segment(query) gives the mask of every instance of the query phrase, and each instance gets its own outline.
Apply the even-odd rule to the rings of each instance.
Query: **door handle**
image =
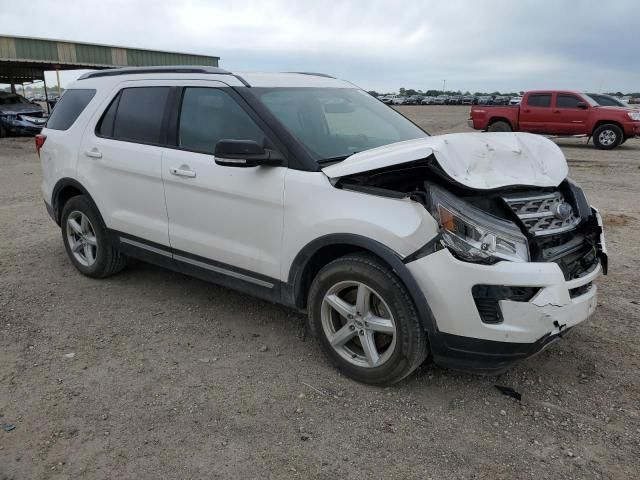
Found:
[[[553,113],[561,113],[560,110],[553,110]]]
[[[179,168],[173,168],[169,169],[169,172],[173,175],[193,178],[196,177],[196,172],[191,170],[187,165],[183,165]]]
[[[102,158],[102,154],[95,148],[93,148],[93,149],[85,151],[85,155],[88,157],[97,159]]]

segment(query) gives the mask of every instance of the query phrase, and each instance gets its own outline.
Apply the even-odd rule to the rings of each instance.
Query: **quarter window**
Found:
[[[527,105],[534,107],[550,107],[551,103],[551,94],[533,94],[529,95]]]
[[[66,130],[70,128],[95,95],[96,90],[92,89],[70,89],[65,92],[57,103],[47,123],[46,128],[57,130]]]
[[[249,116],[236,102],[232,97],[222,90],[213,88],[199,87],[189,87],[184,90],[180,114],[178,134],[178,145],[185,149],[205,153],[213,153],[217,142],[223,139],[228,140],[252,140],[261,145],[265,145],[265,135]]]
[[[579,98],[573,95],[565,94],[557,94],[556,104],[557,108],[578,108],[577,106],[581,101]]]
[[[124,89],[119,94],[112,102],[106,111],[96,132],[102,136],[120,140],[149,144],[159,144],[161,140],[161,133],[163,117],[170,87],[136,87]]]

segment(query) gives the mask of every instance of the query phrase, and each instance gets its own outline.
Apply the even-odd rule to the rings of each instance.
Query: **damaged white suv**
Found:
[[[36,143],[44,174],[42,190],[49,214],[61,227],[63,241],[71,262],[84,275],[103,278],[120,271],[131,256],[293,307],[309,314],[310,325],[331,362],[349,377],[372,384],[389,384],[404,378],[428,357],[443,366],[491,373],[532,355],[588,317],[596,306],[596,278],[607,266],[600,216],[588,203],[581,189],[567,178],[568,166],[558,146],[541,136],[515,133],[474,133],[431,136],[392,109],[350,83],[318,74],[236,74],[210,67],[165,67],[109,70],[86,74],[65,92]]]

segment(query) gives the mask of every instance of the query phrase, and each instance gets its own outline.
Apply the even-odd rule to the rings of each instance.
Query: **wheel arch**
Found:
[[[102,223],[102,225],[106,227],[104,220],[95,202],[90,194],[82,184],[76,180],[71,178],[61,178],[55,185],[52,192],[52,207],[54,214],[54,219],[58,225],[60,225],[62,212],[67,201],[71,198],[78,195],[84,195],[89,201],[95,209]]]
[[[287,284],[282,293],[285,303],[293,305],[302,310],[306,308],[308,292],[312,282],[319,271],[328,263],[347,254],[360,252],[369,254],[374,256],[392,269],[407,290],[413,301],[424,329],[429,332],[436,332],[436,326],[432,313],[423,294],[418,285],[399,255],[394,251],[381,243],[367,237],[355,234],[342,233],[325,235],[314,240],[301,249],[292,262],[289,272]]]
[[[497,116],[493,116],[495,117],[490,117],[489,121],[487,123],[487,129],[493,124],[501,121],[507,123],[513,131],[514,130],[514,126],[510,120],[505,117]]]
[[[623,125],[617,121],[613,120],[598,120],[596,122],[591,130],[591,136],[593,136],[595,132],[595,130],[601,126],[606,125],[613,125],[617,126],[621,131],[624,139],[625,137],[625,133]]]

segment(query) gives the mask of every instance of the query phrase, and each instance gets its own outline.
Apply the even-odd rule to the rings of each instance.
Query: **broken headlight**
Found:
[[[527,239],[514,223],[491,215],[459,199],[441,188],[431,186],[429,190],[431,198],[430,209],[433,216],[440,224],[442,242],[459,257],[466,261],[487,263],[494,263],[501,260],[520,262],[529,262],[529,251]]]

